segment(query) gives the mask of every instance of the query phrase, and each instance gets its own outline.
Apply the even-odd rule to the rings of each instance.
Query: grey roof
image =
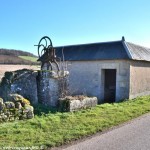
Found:
[[[150,61],[150,49],[148,48],[131,43],[125,41],[123,37],[123,39],[119,41],[106,42],[100,43],[94,43],[77,45],[63,46],[59,47],[55,47],[56,51],[56,56],[62,59],[63,61],[63,57],[64,55],[64,60],[69,61],[77,61],[96,60],[107,60],[122,59],[126,59]],[[46,55],[44,55],[39,58],[39,61],[46,59]]]
[[[127,42],[125,42],[125,43],[130,54],[132,59],[135,60],[139,60],[150,61],[150,48],[147,48],[142,46]]]
[[[56,47],[56,56],[62,58],[62,52],[63,50],[65,60],[71,61],[80,60],[97,60],[120,59],[128,59],[128,56],[121,41],[116,41],[114,42],[96,43],[87,44],[77,45],[66,46],[60,47]]]

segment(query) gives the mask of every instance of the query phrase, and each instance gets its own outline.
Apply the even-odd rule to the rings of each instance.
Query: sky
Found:
[[[38,43],[40,39],[44,36],[49,36],[53,42],[53,46],[59,46],[77,44],[91,43],[100,42],[121,40],[121,37],[124,36],[126,41],[145,46],[146,47],[150,47],[150,0],[0,0],[0,48],[16,49],[21,50],[27,51],[33,53],[37,55],[37,47],[33,46]]]

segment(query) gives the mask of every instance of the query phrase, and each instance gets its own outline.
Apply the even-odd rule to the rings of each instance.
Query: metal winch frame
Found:
[[[34,45],[37,46],[39,59],[42,63],[41,65],[41,69],[43,68],[44,64],[47,64],[47,70],[49,70],[53,71],[53,65],[52,65],[53,63],[56,67],[58,72],[59,70],[60,72],[60,67],[58,63],[59,60],[60,62],[60,58],[57,58],[55,53],[55,49],[54,49],[51,39],[47,36],[45,36],[41,38],[38,44],[39,45]],[[43,59],[40,58],[44,57],[43,58]]]

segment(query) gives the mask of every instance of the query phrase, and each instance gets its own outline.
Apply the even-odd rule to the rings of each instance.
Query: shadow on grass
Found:
[[[34,108],[34,114],[38,116],[40,116],[44,114],[53,113],[54,114],[58,112],[58,108],[54,107],[43,106],[42,104],[38,104],[33,106]]]

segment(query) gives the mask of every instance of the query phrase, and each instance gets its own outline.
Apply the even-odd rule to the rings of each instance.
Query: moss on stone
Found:
[[[34,110],[32,106],[30,106],[30,102],[26,99],[20,95],[16,94],[12,94],[10,97],[12,98],[12,101],[8,101],[4,103],[3,104],[3,100],[4,99],[0,98],[0,122],[12,121],[15,120],[30,119],[34,117],[34,113],[33,112]]]
[[[15,102],[20,102],[20,103],[22,106],[23,107],[26,105],[30,105],[30,101],[26,99],[22,96],[18,94],[10,94],[10,98],[13,102],[17,103]]]

